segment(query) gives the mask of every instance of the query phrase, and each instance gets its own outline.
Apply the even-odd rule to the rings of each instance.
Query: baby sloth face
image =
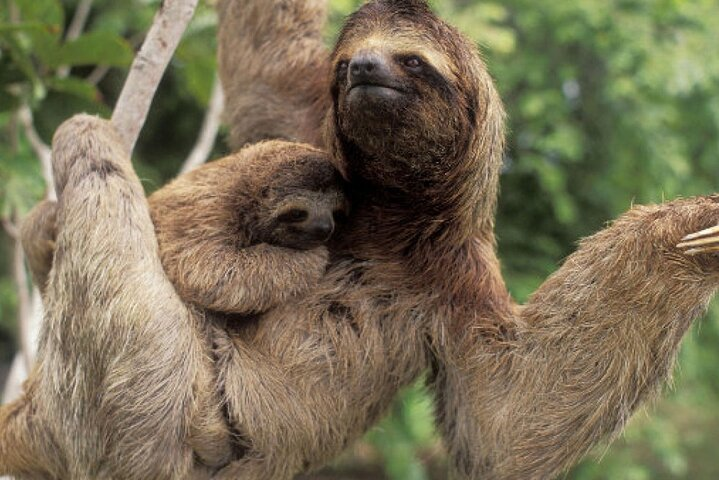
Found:
[[[347,203],[343,194],[338,188],[330,187],[321,191],[300,190],[284,195],[275,202],[268,215],[263,242],[271,244],[301,250],[311,249],[322,245],[330,239],[337,226],[347,215]]]
[[[277,246],[302,250],[314,249],[326,243],[349,213],[349,204],[343,191],[344,182],[325,153],[308,147],[288,144],[277,152],[272,152],[271,159],[274,163],[270,168],[264,168],[265,175],[253,207],[246,210],[253,216],[240,221],[240,225],[245,225],[252,243],[265,243]]]

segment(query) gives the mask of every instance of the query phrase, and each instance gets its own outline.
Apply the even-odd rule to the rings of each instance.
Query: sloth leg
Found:
[[[24,252],[35,284],[40,288],[41,293],[44,293],[51,268],[55,246],[56,228],[57,202],[46,200],[37,204],[24,219],[21,225],[20,235]]]
[[[17,400],[7,405],[0,407],[0,476],[9,475],[21,478],[62,478],[61,463],[57,457],[52,455],[52,448],[48,440],[47,431],[36,418],[32,396],[32,388],[29,381],[25,386],[28,390]]]
[[[318,145],[322,144],[320,124],[329,106],[329,54],[323,41],[323,30],[326,19],[327,0],[221,0],[217,7],[219,16],[218,37],[218,70],[226,95],[226,114],[230,129],[230,144],[234,149],[260,140],[279,138]]]
[[[109,122],[83,114],[67,121],[58,129],[53,142],[53,168],[59,195],[58,226],[55,257],[46,292],[47,309],[39,355],[39,400],[43,402],[61,449],[67,453],[73,479],[101,473],[103,477],[132,479],[185,477],[192,467],[195,453],[204,461],[212,462],[227,456],[221,439],[223,430],[209,413],[213,394],[210,363],[199,326],[164,275],[144,192],[118,135]],[[207,456],[193,448],[196,439],[199,450],[206,449]]]

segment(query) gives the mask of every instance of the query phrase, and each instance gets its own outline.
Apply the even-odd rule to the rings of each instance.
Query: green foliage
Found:
[[[417,456],[419,452],[432,446],[437,441],[432,420],[432,405],[422,382],[418,383],[402,394],[400,398],[395,401],[390,415],[369,433],[367,437],[370,443],[377,448],[383,461],[386,473],[391,480],[425,480],[429,478],[425,467]]]
[[[656,202],[666,198],[715,192],[719,179],[719,56],[714,54],[719,37],[719,0],[578,0],[567,2],[432,0],[434,8],[481,46],[507,106],[509,134],[497,228],[504,271],[511,290],[520,301],[526,298],[575,247],[576,240],[599,229],[635,202]],[[108,115],[120,91],[132,53],[140,43],[159,4],[159,0],[95,1],[86,29],[76,40],[66,41],[66,28],[75,13],[77,0],[0,0],[0,216],[6,218],[26,212],[44,193],[38,162],[22,129],[12,114],[21,105],[31,106],[40,135],[47,143],[59,123],[79,110]],[[675,391],[670,391],[649,415],[637,415],[623,436],[569,473],[572,479],[719,479],[719,461],[713,451],[719,435],[719,381],[719,313],[714,309],[682,349]],[[196,138],[215,72],[214,11],[202,4],[160,88],[136,152],[134,163],[149,192],[173,176]],[[388,417],[367,435],[360,447],[373,453],[346,462],[379,462],[391,480],[445,478],[438,453],[440,441],[433,427],[431,400],[419,383],[397,399]],[[0,234],[0,347],[8,357],[9,346],[2,340],[14,334],[15,297],[10,272],[11,242]],[[328,43],[335,37],[342,19],[362,2],[358,0],[331,0]],[[97,83],[96,65],[111,68]],[[69,77],[57,76],[62,66],[71,66]]]

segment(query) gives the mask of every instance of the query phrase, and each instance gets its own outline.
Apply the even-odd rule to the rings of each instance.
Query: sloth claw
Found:
[[[685,254],[690,255],[704,254],[708,253],[719,252],[719,226],[715,226],[698,232],[693,233],[684,237],[676,248],[683,249]]]

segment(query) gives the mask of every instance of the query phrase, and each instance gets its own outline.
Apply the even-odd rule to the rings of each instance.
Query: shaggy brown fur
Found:
[[[241,314],[258,313],[308,292],[325,272],[329,253],[324,245],[334,230],[336,217],[344,217],[348,214],[346,202],[340,188],[340,179],[325,154],[316,149],[298,144],[275,141],[263,143],[244,149],[238,153],[203,166],[177,179],[156,192],[149,198],[150,210],[159,244],[160,256],[166,273],[183,300],[211,310]]]
[[[57,252],[46,294],[50,302],[39,366],[24,400],[2,411],[6,423],[0,423],[0,472],[25,473],[39,465],[63,478],[197,478],[211,467],[221,479],[284,480],[328,461],[381,416],[398,390],[432,367],[439,421],[459,475],[469,479],[547,478],[559,473],[599,440],[617,431],[637,406],[666,376],[683,332],[704,307],[719,282],[716,256],[686,256],[674,246],[684,234],[719,223],[719,203],[703,198],[634,209],[609,228],[584,241],[575,255],[521,308],[512,303],[500,276],[492,228],[503,132],[501,102],[473,46],[435,17],[421,0],[382,0],[369,3],[349,19],[332,58],[334,73],[326,133],[337,165],[347,175],[353,212],[345,229],[329,244],[330,264],[319,285],[303,298],[268,311],[255,323],[232,324],[219,317],[189,316],[162,275],[147,208],[137,181],[123,155],[101,150],[116,143],[105,123],[81,117],[62,128],[55,149],[56,177],[73,179],[62,192]],[[234,438],[233,461],[222,469],[227,445],[215,420],[220,409],[210,391],[221,392]],[[207,390],[207,376],[205,325],[213,330],[216,390]],[[382,76],[352,75],[352,61],[372,57]],[[39,422],[49,424],[51,444],[27,432]],[[300,17],[297,25],[312,37],[317,24]],[[267,0],[244,0],[245,8],[269,8]],[[316,2],[276,0],[271,5],[302,5]],[[70,144],[62,132],[72,131],[80,143]],[[250,70],[245,83],[263,79]],[[217,442],[196,442],[202,432]],[[14,434],[25,442],[13,449]],[[193,447],[202,461],[189,459]]]

